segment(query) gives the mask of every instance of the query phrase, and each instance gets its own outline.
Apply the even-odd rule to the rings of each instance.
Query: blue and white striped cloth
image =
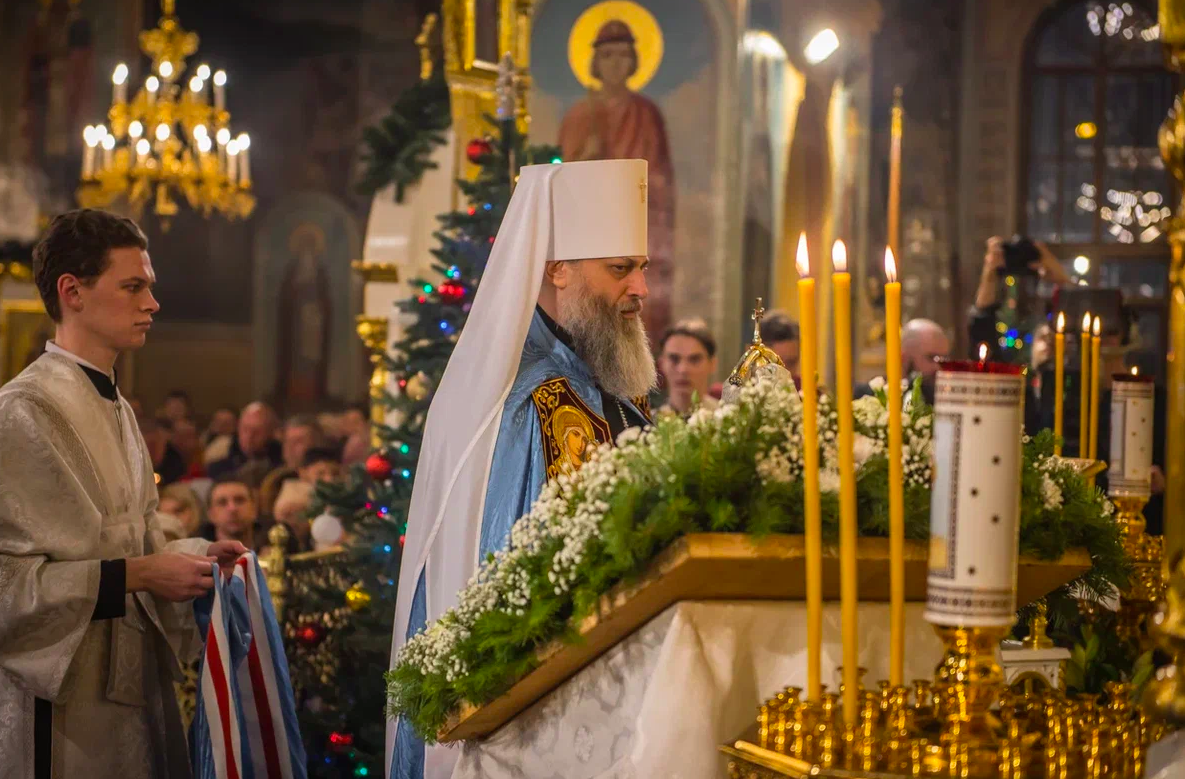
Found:
[[[205,648],[200,669],[196,713],[189,737],[194,779],[306,779],[306,757],[297,723],[294,700],[280,631],[266,586],[266,580],[254,554],[247,553],[236,562],[232,577],[226,582],[215,567],[213,592],[193,604],[199,628],[205,637]]]

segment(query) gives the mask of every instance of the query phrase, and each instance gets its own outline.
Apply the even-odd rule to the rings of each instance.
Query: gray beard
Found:
[[[586,288],[581,271],[577,270],[571,294],[558,307],[557,323],[571,335],[576,354],[585,362],[602,389],[618,398],[631,399],[646,395],[656,386],[657,377],[647,335],[640,316],[628,320],[617,307]]]

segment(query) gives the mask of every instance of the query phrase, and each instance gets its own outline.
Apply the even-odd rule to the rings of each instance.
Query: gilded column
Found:
[[[1185,546],[1185,199],[1178,203],[1169,234],[1171,253],[1169,296],[1169,344],[1168,359],[1165,464],[1166,486],[1164,509],[1165,560],[1167,565],[1173,565]],[[1159,146],[1167,166],[1177,181],[1179,190],[1185,193],[1185,95],[1179,95],[1159,131]],[[1159,24],[1168,66],[1178,72],[1185,72],[1185,0],[1160,0]]]

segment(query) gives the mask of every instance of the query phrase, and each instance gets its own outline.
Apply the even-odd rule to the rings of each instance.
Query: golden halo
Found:
[[[639,91],[651,80],[660,65],[663,54],[663,35],[655,17],[644,7],[629,0],[603,0],[582,13],[571,29],[568,45],[569,64],[575,76],[585,88],[599,87],[599,81],[591,76],[593,44],[602,25],[610,20],[619,20],[628,25],[635,39],[635,47],[638,58],[637,71],[627,80],[627,86],[633,91]]]

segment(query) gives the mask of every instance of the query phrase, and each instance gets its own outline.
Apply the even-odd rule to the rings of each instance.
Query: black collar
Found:
[[[575,353],[574,341],[571,335],[542,309],[542,307],[537,305],[536,310],[545,325],[553,335],[557,339]]]
[[[116,383],[118,379],[117,373],[113,370],[113,374],[115,374],[115,381],[102,372],[76,362],[79,368],[81,368],[93,385],[100,396],[109,401],[117,401],[118,395]]]

